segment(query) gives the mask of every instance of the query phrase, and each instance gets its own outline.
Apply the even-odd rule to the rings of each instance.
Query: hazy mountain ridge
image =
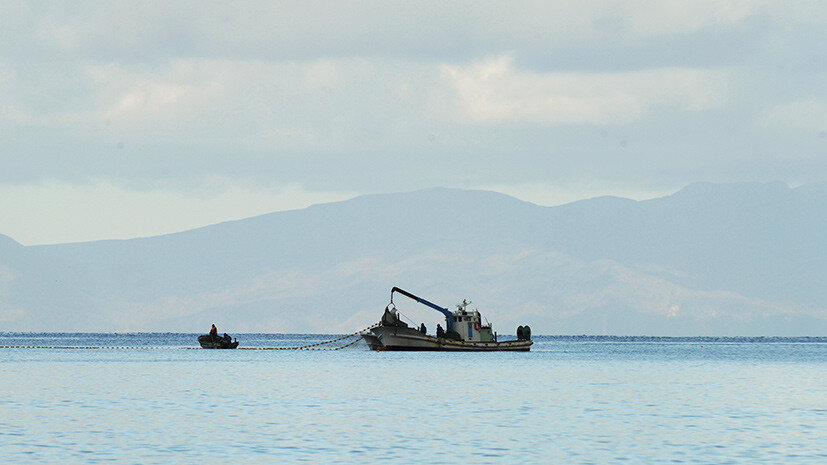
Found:
[[[398,194],[361,196],[355,199],[255,217],[152,238],[26,247],[0,235],[0,325],[7,330],[196,330],[214,321],[233,331],[348,331],[376,320],[395,284],[447,306],[464,297],[472,299],[501,332],[511,332],[518,323],[529,323],[540,333],[827,335],[827,293],[822,285],[827,277],[827,209],[827,183],[790,188],[783,184],[695,184],[667,197],[640,202],[613,197],[589,199],[557,207],[542,207],[493,192],[435,189]],[[439,315],[401,301],[404,311],[433,325]]]

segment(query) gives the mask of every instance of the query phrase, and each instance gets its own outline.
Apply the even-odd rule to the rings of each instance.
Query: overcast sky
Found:
[[[784,181],[792,185],[827,180],[827,3],[818,1],[631,1],[447,2],[267,1],[255,2],[1,2],[0,7],[0,232],[26,244],[49,243],[152,235],[367,193],[404,191],[435,186],[492,189],[546,206],[604,194],[644,198],[670,193],[693,181]]]

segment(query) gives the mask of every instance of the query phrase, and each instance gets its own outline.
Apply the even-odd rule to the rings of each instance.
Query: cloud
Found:
[[[706,0],[687,2],[679,0],[655,1],[644,1],[620,2],[619,7],[622,17],[628,18],[627,27],[638,37],[647,37],[694,32],[711,27],[731,27],[742,23],[751,17],[768,11],[774,2],[766,0],[732,0],[728,1]]]
[[[23,56],[32,51],[58,56],[68,54],[77,58],[122,61],[153,61],[171,58],[238,58],[276,61],[328,57],[379,56],[440,60],[475,59],[516,50],[543,50],[564,48],[576,43],[598,44],[602,41],[639,41],[664,36],[694,33],[705,29],[735,27],[763,15],[806,17],[818,7],[803,8],[808,15],[794,12],[802,7],[793,7],[784,2],[748,1],[581,1],[561,0],[553,3],[532,0],[503,3],[463,1],[447,2],[340,2],[334,1],[224,2],[207,6],[200,2],[122,2],[110,5],[97,2],[49,3],[40,8],[10,3],[5,22],[18,41],[0,44],[0,49]]]
[[[442,70],[450,85],[456,91],[455,102],[457,112],[474,123],[489,125],[516,122],[543,124],[628,124],[658,110],[701,111],[725,105],[728,101],[726,72],[713,70],[681,69],[660,69],[620,73],[537,73],[515,69],[513,57],[502,56],[465,66],[443,65]]]
[[[763,110],[756,116],[755,123],[759,128],[782,132],[805,133],[822,133],[827,130],[827,99],[816,96],[777,104]]]
[[[335,150],[348,146],[392,149],[401,140],[409,139],[417,123],[498,125],[512,122],[544,125],[571,124],[617,125],[633,122],[660,111],[701,112],[728,104],[730,71],[683,68],[669,68],[630,72],[600,73],[539,73],[517,67],[512,56],[504,55],[462,65],[443,63],[414,63],[390,60],[326,59],[275,62],[240,60],[182,59],[152,69],[114,64],[90,65],[84,70],[94,107],[80,112],[71,108],[62,114],[51,111],[40,114],[11,106],[6,115],[18,114],[12,121],[34,125],[51,122],[76,123],[79,129],[102,125],[123,135],[151,132],[155,142],[165,137],[197,143],[228,144],[241,148],[304,151]]]

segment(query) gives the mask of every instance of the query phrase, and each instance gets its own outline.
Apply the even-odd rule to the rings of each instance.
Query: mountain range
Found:
[[[388,300],[391,287],[398,286],[446,307],[468,297],[500,334],[513,334],[518,324],[530,324],[535,334],[827,336],[827,183],[790,187],[782,183],[695,184],[668,196],[642,201],[603,196],[554,207],[540,206],[494,192],[437,188],[405,193],[373,195],[255,217],[162,236],[26,247],[0,234],[0,331],[203,331],[213,322],[227,332],[352,332],[378,320]],[[394,302],[416,325],[422,320],[431,330],[440,319],[440,314],[399,297]]]

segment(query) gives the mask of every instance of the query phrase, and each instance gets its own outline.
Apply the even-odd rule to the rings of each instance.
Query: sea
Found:
[[[536,336],[529,353],[374,352],[345,335],[237,334],[241,350],[206,350],[197,348],[196,334],[62,334],[0,333],[0,455],[4,463],[145,463],[499,464],[640,463],[827,464],[827,338],[682,338],[563,336]],[[293,347],[340,350],[273,350]]]

